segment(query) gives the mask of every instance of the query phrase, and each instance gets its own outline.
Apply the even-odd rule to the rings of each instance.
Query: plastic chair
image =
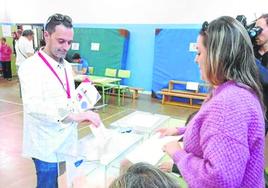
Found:
[[[122,79],[126,79],[130,78],[131,74],[131,71],[129,70],[125,70],[119,69],[118,72],[117,77]],[[120,88],[120,95],[122,95],[122,100],[124,103],[125,93],[130,93],[129,86],[125,85],[120,85],[119,88],[120,86],[119,90]],[[116,87],[115,89],[117,89]]]
[[[101,87],[102,92],[103,102],[103,103],[107,102],[105,101],[108,100],[108,95],[107,96],[106,98],[106,94],[109,94],[110,94],[114,87],[118,87],[118,85],[114,84],[94,84],[96,85],[94,86]],[[107,77],[113,77],[115,78],[117,73],[117,69],[110,68],[106,68],[105,71],[105,72],[104,76]]]
[[[116,77],[117,69],[107,68],[105,70],[105,76],[108,77]]]
[[[120,69],[119,68],[117,77],[122,78],[130,78],[131,74],[131,71],[127,70],[124,70]]]
[[[88,67],[89,75],[93,75],[94,73],[94,67],[90,66]]]

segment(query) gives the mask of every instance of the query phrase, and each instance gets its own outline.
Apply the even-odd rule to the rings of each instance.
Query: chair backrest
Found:
[[[90,66],[89,65],[88,70],[90,75],[93,75],[94,73],[94,67]]]
[[[127,70],[125,70],[119,69],[118,72],[117,77],[120,78],[130,78],[131,74],[131,71]]]
[[[117,69],[107,68],[105,70],[105,76],[110,77],[116,77]]]

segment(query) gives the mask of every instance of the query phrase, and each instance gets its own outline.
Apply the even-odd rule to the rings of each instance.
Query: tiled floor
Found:
[[[13,81],[7,81],[1,78],[0,79],[0,151],[0,188],[33,188],[36,184],[34,167],[31,160],[21,157],[22,141],[22,111],[23,109],[21,100],[19,96],[18,82],[15,78]],[[116,105],[116,101],[114,98],[110,98],[108,107],[103,110],[100,110],[99,112],[105,125],[109,125],[113,121],[125,115],[134,110],[139,110],[162,114],[168,115],[174,118],[181,119],[186,119],[187,116],[193,112],[193,110],[188,108],[182,108],[175,106],[161,105],[160,101],[153,99],[149,96],[145,95],[141,95],[140,99],[133,101],[130,99],[126,99],[124,105],[120,107]],[[89,133],[89,128],[83,125],[79,125],[79,134],[81,137]],[[266,138],[266,156],[268,155],[268,147],[267,149],[268,138]],[[266,158],[266,166],[268,166],[268,159]]]

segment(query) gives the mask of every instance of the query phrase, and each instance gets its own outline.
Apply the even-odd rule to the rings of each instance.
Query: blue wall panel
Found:
[[[178,29],[162,29],[158,31],[155,37],[155,46],[154,61],[153,72],[152,91],[155,93],[168,86],[168,81],[172,79],[176,80],[187,81],[194,81],[201,82],[200,78],[200,74],[198,66],[194,61],[196,53],[189,50],[190,43],[195,42],[198,35],[199,29],[182,28]]]

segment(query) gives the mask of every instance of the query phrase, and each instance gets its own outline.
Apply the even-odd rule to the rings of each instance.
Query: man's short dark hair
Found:
[[[51,33],[55,32],[55,27],[58,25],[63,25],[67,28],[71,28],[73,27],[72,23],[72,19],[69,16],[65,15],[64,15],[57,13],[58,14],[54,14],[48,18],[47,22],[45,26],[45,30],[49,33],[51,34]]]
[[[81,59],[81,57],[79,53],[74,53],[72,57],[72,61],[73,60]]]
[[[24,30],[22,34],[22,36],[26,36],[25,37],[34,35],[33,31],[29,29],[25,30]]]

